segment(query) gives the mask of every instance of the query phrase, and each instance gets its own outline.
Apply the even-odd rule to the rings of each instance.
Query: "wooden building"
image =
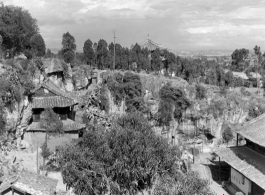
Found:
[[[24,136],[27,141],[31,143],[37,140],[41,144],[44,142],[46,130],[41,127],[40,123],[42,116],[43,118],[43,113],[44,109],[48,108],[52,108],[55,113],[59,115],[59,117],[63,124],[64,133],[65,133],[64,137],[67,139],[78,138],[82,135],[86,125],[75,122],[75,109],[78,103],[78,98],[74,94],[62,91],[60,88],[49,79],[48,79],[39,86],[34,90],[34,94],[31,101],[32,111],[32,118]]]
[[[237,145],[233,147],[218,149],[216,152],[220,159],[218,160],[224,161],[230,165],[231,169],[230,174],[231,184],[237,189],[247,195],[265,195],[265,114],[264,114],[247,123],[243,126],[237,129],[236,128],[237,138]],[[240,134],[245,140],[245,144],[239,147],[238,140]]]
[[[9,175],[4,178],[1,184],[1,181],[0,184],[0,195],[52,195],[56,194],[56,188],[58,181],[58,180],[47,177],[31,172],[24,170],[22,170],[22,171],[16,174]]]

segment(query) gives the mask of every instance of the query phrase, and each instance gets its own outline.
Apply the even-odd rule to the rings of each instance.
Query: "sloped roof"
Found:
[[[254,78],[257,79],[258,78],[259,79],[263,77],[258,73],[252,72],[251,73],[250,71],[250,75]]]
[[[79,102],[79,98],[75,94],[63,91],[61,88],[51,81],[51,80],[48,79],[44,81],[44,82],[34,89],[33,93],[35,92],[42,87],[55,94],[57,96],[43,97],[33,97],[32,106],[34,108],[43,108],[62,107],[67,107],[78,103]]]
[[[53,194],[56,190],[56,185],[57,187],[58,180],[47,177],[31,172],[24,170],[23,169],[20,173],[7,176],[4,180],[2,184],[0,186],[0,193],[10,188],[14,188],[27,193],[34,195],[49,195]]]
[[[265,114],[263,114],[258,117],[246,123],[242,126],[239,126],[234,130],[238,133],[247,139],[261,146],[265,147]]]
[[[257,153],[249,148],[244,146],[239,146],[241,147],[222,148],[215,151],[218,156],[227,163],[231,166],[238,171],[265,190],[265,157],[262,155]]]
[[[81,124],[74,121],[70,119],[65,119],[67,120],[62,120],[64,132],[75,131],[77,131],[85,128],[86,127],[85,124]],[[41,128],[40,122],[33,122],[28,126],[27,131],[45,131],[45,129],[43,128]]]
[[[167,48],[163,46],[154,42],[148,37],[141,45],[140,43],[140,46],[143,50],[143,48],[147,48],[148,50],[152,51],[158,48],[158,49],[163,50]]]
[[[232,72],[234,77],[239,77],[243,79],[247,79],[245,80],[249,79],[247,75],[245,74],[247,73],[241,72]]]
[[[45,72],[46,74],[50,73],[59,72],[63,71],[63,64],[64,62],[58,59],[54,58],[49,58],[42,60],[44,66]]]

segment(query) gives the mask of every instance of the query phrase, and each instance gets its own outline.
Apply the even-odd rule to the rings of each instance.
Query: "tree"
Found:
[[[0,137],[4,135],[6,131],[6,114],[3,102],[2,101],[1,99],[0,101]]]
[[[0,36],[0,59],[2,59],[2,47],[3,39],[1,35]]]
[[[200,99],[201,100],[205,98],[206,98],[206,94],[207,92],[205,88],[201,85],[197,84],[195,87],[196,91],[196,99]]]
[[[31,49],[33,52],[35,56],[40,57],[44,56],[45,54],[46,48],[45,43],[41,35],[40,34],[36,34],[31,37],[30,42]]]
[[[167,141],[155,135],[147,121],[140,113],[133,113],[119,118],[113,128],[109,132],[103,133],[100,129],[92,130],[86,133],[83,138],[76,143],[61,147],[59,151],[59,163],[64,180],[66,184],[74,189],[74,193],[79,194],[131,194],[133,195],[139,192],[152,189],[159,177],[168,174],[174,174],[176,170],[176,159],[180,156],[178,150],[168,145]]]
[[[97,46],[97,56],[98,68],[102,69],[107,68],[106,65],[107,67],[108,59],[107,61],[108,57],[108,48],[107,50],[108,45],[106,41],[104,39],[100,39]]]
[[[151,64],[152,70],[156,71],[157,72],[161,70],[162,66],[162,61],[160,57],[160,53],[159,49],[157,49],[152,53],[151,58]]]
[[[229,71],[225,73],[225,85],[231,87],[234,85],[234,80],[232,71]]]
[[[62,55],[66,63],[70,63],[74,60],[75,56],[75,52],[76,48],[75,39],[69,32],[65,33],[64,32],[62,39]]]
[[[159,92],[160,99],[159,110],[158,108],[157,119],[158,121],[161,126],[168,126],[170,121],[169,119],[173,119],[173,116],[179,123],[183,117],[183,113],[185,112],[187,108],[191,106],[190,102],[186,97],[183,91],[180,89],[173,87],[169,84],[166,84],[161,88]]]
[[[56,136],[60,135],[64,133],[63,126],[63,124],[58,115],[50,108],[43,110],[43,118],[41,119],[40,124],[41,128],[45,129],[46,134],[45,139],[45,141],[42,146],[43,150],[43,154],[42,152],[43,158],[43,166],[45,165],[45,161],[49,155],[48,142],[49,137],[52,136]]]
[[[5,51],[7,49],[12,52],[10,53],[13,55],[17,54],[23,51],[27,48],[30,48],[30,39],[34,34],[38,34],[39,30],[38,26],[37,25],[37,20],[33,18],[29,12],[21,7],[13,6],[5,6],[1,8],[0,21],[0,34],[2,35],[3,41],[2,45]]]
[[[249,54],[249,50],[243,48],[241,49],[237,49],[233,52],[231,56],[232,58],[232,65],[231,67],[232,71],[242,71],[246,68],[246,64],[245,60],[248,56]]]
[[[92,65],[94,63],[95,53],[93,48],[93,44],[91,40],[89,39],[85,41],[83,49],[85,59],[87,64]]]
[[[49,48],[48,48],[46,52],[46,58],[53,58],[54,56],[54,55]]]
[[[222,137],[224,141],[228,144],[228,142],[232,140],[233,138],[233,133],[230,127],[228,125],[226,126],[225,126],[222,133]]]

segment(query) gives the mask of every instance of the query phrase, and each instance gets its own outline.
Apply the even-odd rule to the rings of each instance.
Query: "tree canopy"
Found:
[[[31,49],[35,56],[40,57],[45,55],[46,48],[45,43],[41,35],[40,34],[36,34],[31,37],[30,42]]]
[[[67,32],[63,34],[62,41],[62,48],[61,50],[63,58],[66,63],[70,63],[74,60],[75,56],[75,52],[76,48],[75,38],[68,32]]]
[[[2,35],[3,41],[2,45],[4,50],[8,49],[11,54],[14,55],[19,53],[30,47],[30,39],[33,35],[38,34],[39,30],[38,26],[37,25],[37,20],[33,18],[29,12],[21,7],[15,6],[2,6],[0,9],[1,14],[0,15],[0,34]]]
[[[94,62],[95,55],[93,47],[93,44],[91,40],[89,39],[85,41],[83,49],[84,54],[87,64],[92,65]]]
[[[74,143],[62,146],[58,149],[59,163],[64,182],[73,189],[76,194],[130,194],[134,195],[147,190],[153,194],[160,192],[156,185],[163,178],[167,177],[171,178],[174,183],[178,183],[184,188],[178,193],[187,194],[184,192],[189,192],[199,190],[203,194],[207,194],[207,182],[191,174],[180,177],[183,173],[177,168],[177,162],[180,157],[180,151],[176,148],[169,145],[167,141],[154,133],[148,122],[142,114],[138,113],[131,113],[119,118],[110,130],[106,132],[97,128],[92,128],[84,134],[83,138]],[[189,189],[185,189],[188,180],[190,181],[189,185]]]

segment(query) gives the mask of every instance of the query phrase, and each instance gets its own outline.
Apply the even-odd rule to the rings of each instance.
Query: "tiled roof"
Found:
[[[247,75],[245,74],[247,73],[241,72],[232,72],[234,77],[239,77],[243,79],[247,79],[245,80],[249,79]]]
[[[64,62],[58,59],[53,58],[50,58],[42,60],[45,70],[46,75],[47,74],[50,73],[63,71],[63,65],[62,65]]]
[[[77,130],[84,129],[86,127],[85,124],[81,124],[74,121],[70,119],[65,119],[67,120],[62,120],[64,132],[75,131],[79,131]],[[28,126],[27,131],[45,131],[45,129],[40,127],[40,122],[33,122]]]
[[[154,42],[148,37],[142,44],[140,44],[141,49],[142,48],[146,48],[151,51],[152,51],[158,48],[159,49],[163,50],[167,48],[163,46]]]
[[[244,146],[239,146],[241,147],[236,147],[217,149],[216,154],[221,157],[220,158],[231,166],[238,171],[265,190],[265,157],[262,155]]]
[[[34,89],[33,93],[42,87],[55,94],[57,96],[45,97],[33,97],[33,108],[40,108],[59,107],[65,107],[73,105],[78,103],[79,102],[79,98],[75,94],[66,92],[61,89],[61,88],[51,81],[51,80],[48,79],[44,81],[44,82]]]
[[[67,98],[59,96],[51,96],[49,97],[34,97],[32,103],[32,108],[46,108],[63,107],[68,107],[73,105],[77,103],[72,99]]]
[[[18,175],[13,175],[6,177],[2,184],[0,186],[0,193],[6,190],[11,187],[12,188],[19,189],[20,191],[28,193],[34,195],[50,195],[55,193],[58,180],[47,177],[34,173],[24,170],[23,171],[17,174]]]
[[[242,126],[237,127],[236,132],[238,133],[247,139],[261,146],[265,147],[265,141],[264,143],[265,137],[265,114],[263,114],[258,117],[246,123]]]

